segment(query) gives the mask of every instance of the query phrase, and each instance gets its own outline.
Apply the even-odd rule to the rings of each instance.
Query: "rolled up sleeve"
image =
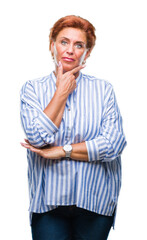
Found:
[[[126,140],[123,131],[122,122],[122,118],[117,104],[115,95],[112,86],[110,88],[110,85],[108,90],[107,88],[107,90],[104,102],[103,115],[101,122],[101,125],[100,130],[96,138],[86,141],[86,145],[88,153],[88,157],[89,161],[101,161],[105,162],[107,161],[111,161],[115,159],[119,156],[120,156],[123,150],[126,145]]]
[[[21,122],[26,135],[28,139],[31,144],[37,147],[41,147],[54,142],[56,132],[58,132],[58,128],[56,126],[46,115],[43,111],[43,110],[38,100],[31,82],[27,82],[22,88],[20,93],[20,97],[21,101],[20,110]]]

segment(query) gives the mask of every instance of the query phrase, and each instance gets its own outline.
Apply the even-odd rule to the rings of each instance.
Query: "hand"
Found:
[[[41,148],[39,149],[32,146],[27,139],[25,139],[25,143],[21,143],[21,147],[22,146],[26,148],[31,150],[31,151],[36,153],[44,158],[55,159],[59,159],[63,157],[65,157],[65,153],[62,147],[60,146],[50,146],[47,148]]]
[[[68,97],[69,94],[73,92],[76,87],[76,83],[75,74],[81,70],[81,69],[85,67],[85,65],[81,65],[63,74],[63,67],[61,62],[59,62],[59,65],[57,73],[57,79],[56,83],[57,91],[61,94],[63,94],[63,96]]]

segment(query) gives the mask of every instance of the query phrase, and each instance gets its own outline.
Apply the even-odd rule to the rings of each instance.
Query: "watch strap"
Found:
[[[68,152],[66,150],[66,158],[70,158],[71,152],[72,151]]]

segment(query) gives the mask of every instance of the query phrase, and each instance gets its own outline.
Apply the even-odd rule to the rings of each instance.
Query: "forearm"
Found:
[[[88,155],[87,148],[85,142],[81,142],[83,143],[72,144],[72,150],[71,155],[70,157],[75,160],[84,161],[88,161]]]
[[[72,146],[72,151],[70,157],[71,159],[79,161],[88,161],[88,155],[87,148],[85,142],[81,142],[83,143],[71,144]],[[48,149],[44,149],[44,153],[46,153],[46,158],[56,159],[65,158],[66,155],[64,149],[63,151],[63,146],[53,146]]]
[[[59,128],[63,115],[66,103],[67,97],[64,96],[57,91],[56,91],[53,97],[50,102],[44,110],[44,113],[49,117],[47,118],[51,119],[54,124]]]
[[[63,74],[63,68],[61,63],[60,61],[56,74],[57,78],[56,82],[56,86],[57,88],[55,93],[52,99],[48,105],[44,110],[44,112],[52,121],[55,125],[59,128],[63,115],[67,99],[69,95],[70,94],[74,91],[76,87],[76,83],[75,76],[74,74],[79,72],[84,66],[81,66],[81,65]]]
[[[33,152],[35,152],[41,156],[48,159],[58,159],[65,158],[66,155],[64,149],[63,151],[63,146],[50,146],[47,148],[41,148],[39,149],[34,147],[30,144],[28,140],[25,140],[25,143],[21,143],[22,146],[29,149]],[[81,142],[83,143],[72,144],[72,152],[70,158],[74,160],[81,161],[88,161],[88,156],[85,142]]]
[[[79,161],[88,161],[88,155],[87,148],[85,142],[81,142],[83,143],[71,144],[72,146],[72,151],[70,157],[71,159]],[[62,146],[58,147],[52,147],[55,148],[58,156],[58,158],[64,158],[66,154],[65,155],[65,151],[64,151]]]

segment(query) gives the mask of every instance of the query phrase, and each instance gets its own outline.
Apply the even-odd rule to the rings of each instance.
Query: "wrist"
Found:
[[[63,149],[65,153],[65,157],[68,158],[70,158],[72,150],[72,145],[68,144],[67,144],[63,146]]]
[[[62,92],[57,88],[55,93],[55,97],[56,97],[61,101],[66,102],[66,101],[68,97],[68,95],[63,93],[64,92]]]
[[[60,154],[61,158],[62,158],[66,157],[66,154],[64,150],[63,151],[63,147],[59,147],[60,149]]]

